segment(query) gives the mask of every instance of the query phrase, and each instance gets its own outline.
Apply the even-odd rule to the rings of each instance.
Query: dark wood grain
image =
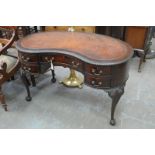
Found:
[[[128,74],[129,70],[129,61],[132,56],[133,52],[131,47],[126,43],[116,39],[109,37],[95,34],[91,33],[80,33],[76,32],[72,33],[68,32],[46,32],[30,35],[18,41],[17,46],[16,46],[19,51],[19,56],[23,71],[22,78],[27,90],[28,95],[26,98],[27,102],[31,100],[31,97],[29,89],[28,81],[25,73],[35,74],[38,73],[44,73],[45,69],[43,68],[47,65],[50,65],[51,63],[55,66],[59,66],[68,67],[72,69],[76,70],[80,72],[84,75],[84,83],[89,86],[94,88],[103,89],[107,91],[112,99],[113,100],[111,112],[111,124],[114,125],[114,113],[116,105],[120,98],[123,93],[119,90],[124,90],[124,86],[129,76]]]

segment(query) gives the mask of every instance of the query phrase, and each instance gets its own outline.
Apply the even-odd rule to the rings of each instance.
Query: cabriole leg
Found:
[[[25,86],[27,92],[27,96],[26,99],[25,97],[26,101],[31,101],[32,98],[31,98],[29,86],[30,86],[30,82],[28,80],[26,76],[26,73],[24,72],[21,73],[21,78]]]
[[[124,92],[124,86],[124,85],[117,88],[115,88],[109,91],[108,94],[112,99],[111,114],[111,118],[110,123],[111,125],[115,125],[116,122],[115,121],[114,117],[115,109],[117,104]]]

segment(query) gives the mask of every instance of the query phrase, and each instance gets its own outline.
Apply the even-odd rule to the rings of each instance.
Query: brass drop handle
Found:
[[[101,74],[104,72],[101,70],[98,72]]]
[[[98,84],[95,84],[95,81],[91,81],[92,85],[97,86],[101,86],[102,84],[101,80],[100,82],[99,80]]]
[[[74,67],[78,67],[79,66],[79,62],[77,63],[74,61],[72,61],[72,63]]]
[[[44,59],[48,61],[48,57],[44,57],[46,58]]]
[[[102,85],[102,84],[101,80],[99,83],[98,81],[98,85]]]
[[[94,85],[95,83],[95,81],[90,82]]]
[[[22,68],[26,71],[31,71],[31,68],[24,67]]]
[[[54,60],[54,57],[51,57],[50,61],[48,57],[45,57],[45,60],[49,62]]]
[[[25,60],[27,61],[31,59],[29,58],[28,56]]]
[[[21,56],[21,60],[22,58],[24,62],[25,60],[26,62],[30,60],[30,58],[28,57],[25,58],[24,56]]]
[[[93,74],[97,76],[101,75],[103,73],[102,69],[101,71],[100,69],[98,73],[96,73],[96,69],[93,68],[92,71]]]

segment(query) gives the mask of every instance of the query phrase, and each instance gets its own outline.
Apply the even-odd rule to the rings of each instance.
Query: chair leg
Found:
[[[144,61],[144,57],[143,53],[140,57],[139,65],[138,70],[138,72],[141,72],[141,68],[142,64]]]
[[[13,75],[11,78],[7,80],[9,82],[16,79],[14,77]]]
[[[14,74],[11,78],[11,80],[15,80]]]
[[[148,52],[144,51],[144,55],[143,62],[146,62],[146,57],[147,53]]]
[[[5,101],[5,96],[2,91],[1,86],[0,87],[0,100],[3,107],[5,111],[9,111],[7,109],[7,105]]]

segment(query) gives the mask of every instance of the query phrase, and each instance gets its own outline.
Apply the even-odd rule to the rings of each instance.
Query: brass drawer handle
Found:
[[[97,85],[96,83],[95,85],[95,81],[91,81],[91,84],[95,86],[101,86],[102,84],[102,82],[100,80]]]
[[[95,81],[91,81],[91,82],[94,86],[95,82]]]
[[[31,59],[28,57],[24,60],[27,61]]]
[[[79,62],[77,63],[74,61],[72,61],[72,63],[74,67],[78,67],[79,66]]]
[[[102,69],[101,71],[100,69],[98,73],[96,73],[96,69],[93,68],[92,71],[93,74],[97,76],[101,75],[103,73]]]
[[[44,59],[48,61],[48,57],[44,57],[46,58]]]
[[[102,84],[101,80],[99,83],[98,81],[98,85],[102,85]]]
[[[50,60],[48,57],[45,57],[45,60],[49,62],[52,60],[52,61],[56,58],[53,57],[52,56]]]
[[[24,67],[22,68],[26,71],[31,71],[31,68]]]
[[[101,74],[104,72],[101,70],[98,72]]]
[[[93,73],[95,73],[95,69],[93,67],[92,72]]]
[[[30,58],[28,57],[25,58],[24,56],[21,56],[21,59],[26,62],[30,60]]]

